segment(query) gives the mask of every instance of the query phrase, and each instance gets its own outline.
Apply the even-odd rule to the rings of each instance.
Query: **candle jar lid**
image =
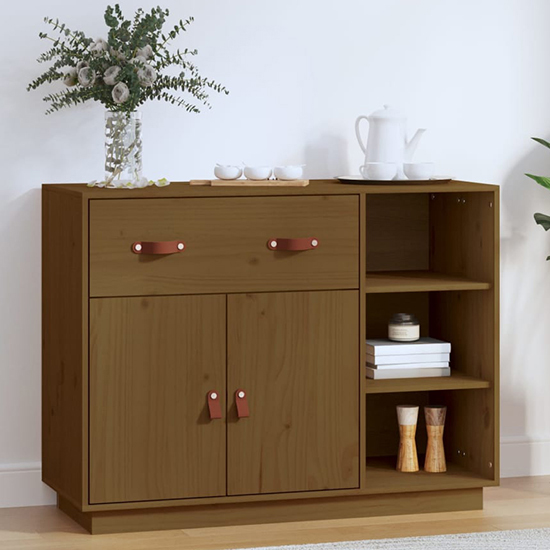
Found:
[[[418,320],[415,315],[406,313],[397,313],[393,314],[390,320],[390,324],[395,325],[417,325],[419,324]]]

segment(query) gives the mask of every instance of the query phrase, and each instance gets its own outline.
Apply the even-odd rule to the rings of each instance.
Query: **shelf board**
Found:
[[[489,381],[466,375],[456,371],[451,371],[451,376],[447,377],[419,378],[412,378],[381,380],[366,379],[366,394],[389,393],[444,390],[486,389],[492,387]]]
[[[367,458],[366,467],[366,488],[369,493],[389,493],[410,492],[430,490],[460,489],[481,487],[495,485],[495,481],[483,477],[451,462],[447,462],[447,473],[428,473],[422,470],[414,473],[407,473],[399,472],[395,469],[397,458],[393,457],[383,457]],[[420,456],[419,465],[422,469],[424,462],[424,457]]]
[[[477,290],[486,290],[491,288],[491,283],[471,280],[463,277],[428,271],[387,271],[383,272],[370,272],[366,274],[366,280],[365,289],[366,293],[388,293],[411,292],[444,291]]]

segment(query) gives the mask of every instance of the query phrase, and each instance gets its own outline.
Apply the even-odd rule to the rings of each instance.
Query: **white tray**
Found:
[[[408,179],[390,180],[365,180],[359,175],[351,175],[349,176],[337,176],[337,179],[343,183],[353,184],[382,185],[402,185],[406,184],[417,185],[422,184],[445,183],[451,182],[453,178],[446,176],[436,176],[428,180],[412,180]]]

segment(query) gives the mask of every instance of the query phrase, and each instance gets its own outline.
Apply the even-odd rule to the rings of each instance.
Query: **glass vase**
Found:
[[[137,111],[128,113],[107,111],[105,115],[105,184],[109,187],[119,187],[139,185],[142,181],[142,133],[141,112]]]

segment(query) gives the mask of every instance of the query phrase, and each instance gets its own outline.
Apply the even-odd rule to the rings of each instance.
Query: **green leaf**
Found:
[[[528,177],[529,177],[535,181],[540,185],[548,189],[550,189],[550,178],[548,177],[544,177],[533,175],[528,173],[524,174]]]
[[[541,225],[547,232],[550,228],[550,216],[539,213],[535,213],[534,216],[535,222],[539,225]]]
[[[531,138],[533,140],[550,149],[550,142],[547,141],[541,138],[533,137]]]

